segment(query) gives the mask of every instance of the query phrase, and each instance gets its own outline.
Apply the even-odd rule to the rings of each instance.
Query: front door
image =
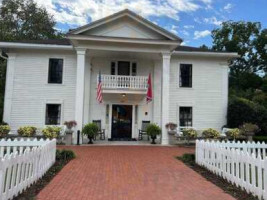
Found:
[[[112,140],[131,140],[132,138],[132,106],[130,105],[113,105],[112,108]]]

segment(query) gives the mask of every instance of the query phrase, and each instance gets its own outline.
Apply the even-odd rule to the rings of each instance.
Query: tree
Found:
[[[209,47],[204,44],[202,45],[198,48],[205,50],[209,50]]]
[[[257,72],[262,69],[266,69],[266,52],[264,52],[263,47],[266,42],[266,29],[261,30],[261,23],[257,22],[248,22],[238,21],[240,22],[226,21],[228,22],[223,22],[221,27],[212,31],[213,45],[213,49],[222,51],[222,50],[230,52],[237,52],[241,57],[235,59],[230,63],[231,75],[237,75],[243,72]]]
[[[0,9],[0,40],[3,41],[33,40],[46,39],[51,39],[60,38],[64,35],[58,32],[54,27],[56,23],[53,17],[47,12],[45,8],[38,7],[38,5],[32,0],[3,0]],[[6,61],[0,57],[0,120],[2,121],[3,106],[4,98],[6,66]]]
[[[7,41],[22,40],[29,40],[48,39],[58,38],[62,37],[62,34],[58,33],[54,27],[56,23],[52,16],[47,12],[45,8],[40,7],[32,0],[3,0],[2,5],[0,9],[0,36],[1,40]]]

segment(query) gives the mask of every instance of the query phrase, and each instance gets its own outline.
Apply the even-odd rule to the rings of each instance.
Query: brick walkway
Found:
[[[92,147],[84,146],[79,147],[69,147],[77,153],[77,158],[69,163],[38,195],[38,200],[134,200],[205,200],[229,200],[234,199],[213,184],[209,182],[179,161],[173,157],[193,150],[188,148],[149,146],[96,146]]]

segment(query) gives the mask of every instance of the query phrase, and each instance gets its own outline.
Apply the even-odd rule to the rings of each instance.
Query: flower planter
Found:
[[[93,137],[88,137],[89,141],[88,140],[88,144],[93,144]]]
[[[156,136],[151,136],[152,141],[151,144],[156,144],[155,140],[156,138]]]

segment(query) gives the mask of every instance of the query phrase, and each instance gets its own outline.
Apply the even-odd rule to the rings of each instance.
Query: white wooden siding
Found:
[[[227,80],[228,80],[227,67],[225,65],[221,65],[219,60],[213,60],[209,58],[206,59],[196,58],[181,59],[173,58],[171,62],[170,85],[170,121],[174,122],[179,123],[179,106],[188,106],[193,108],[193,126],[197,129],[214,128],[220,130],[222,126],[226,124],[227,99],[228,97],[228,87]],[[193,75],[192,80],[192,88],[179,88],[179,74],[180,64],[192,64],[192,71]]]
[[[16,52],[14,75],[10,125],[14,131],[20,126],[25,125],[33,125],[39,127],[44,126],[45,118],[45,106],[46,102],[62,102],[62,122],[74,119],[75,103],[76,71],[76,61],[77,57],[75,52],[53,51],[25,51]],[[213,60],[209,58],[203,59],[194,57],[185,59],[180,59],[174,56],[171,60],[170,79],[170,111],[169,116],[171,121],[179,123],[179,106],[193,106],[193,126],[198,129],[211,128],[220,129],[226,122],[228,84],[227,73],[228,67],[219,60]],[[96,99],[97,76],[101,68],[101,74],[110,74],[110,65],[111,61],[126,60],[137,62],[137,76],[147,76],[151,72],[153,84],[153,102],[147,105],[144,97],[142,101],[136,101],[129,99],[128,104],[138,105],[138,122],[136,129],[141,128],[141,124],[142,120],[149,120],[159,124],[161,123],[161,90],[162,60],[134,59],[125,57],[122,59],[118,57],[109,58],[101,57],[92,57],[90,61],[87,55],[86,64],[86,74],[91,70],[91,75],[90,79],[85,77],[85,102],[84,123],[94,120],[102,120],[102,125],[108,132],[110,128],[106,122],[106,104],[116,103],[120,103],[119,99],[113,101],[104,99],[104,104],[99,105]],[[50,57],[57,58],[64,58],[63,72],[63,85],[47,84],[48,62]],[[193,64],[193,88],[179,88],[179,69],[180,63],[188,63]],[[147,117],[144,112],[148,112]],[[88,87],[90,82],[91,88]]]
[[[33,125],[41,128],[45,122],[45,106],[47,102],[62,102],[62,117],[61,121],[74,119],[75,100],[76,72],[76,54],[68,54],[64,52],[53,52],[43,51],[29,52],[26,51],[22,52],[18,52],[16,57],[14,81],[13,92],[11,115],[10,123],[12,130],[16,130],[19,126],[26,125]],[[64,58],[63,75],[63,84],[47,84],[48,64],[50,57],[57,58]]]

